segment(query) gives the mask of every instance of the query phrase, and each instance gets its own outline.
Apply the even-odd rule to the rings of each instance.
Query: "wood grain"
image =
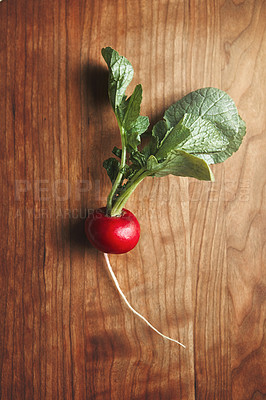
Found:
[[[265,184],[266,116],[265,34],[266,4],[263,0],[230,1],[111,0],[92,0],[64,1],[3,0],[0,4],[0,112],[1,170],[0,311],[0,399],[183,399],[207,399],[260,400],[266,397],[265,356],[265,241],[266,227]],[[215,86],[225,90],[233,97],[247,126],[247,135],[239,152],[223,164],[212,167],[217,181],[213,184],[173,177],[150,179],[136,190],[128,206],[137,216],[141,224],[142,233],[139,245],[129,254],[111,257],[111,262],[123,290],[134,307],[145,315],[158,329],[186,344],[186,350],[163,340],[133,315],[122,302],[107,272],[103,256],[88,245],[82,232],[86,210],[105,204],[110,184],[101,165],[119,139],[117,127],[106,95],[107,75],[100,51],[106,44],[114,47],[132,62],[136,74],[131,85],[142,82],[144,91],[142,114],[149,115],[153,124],[161,117],[165,108],[191,90],[206,86]]]

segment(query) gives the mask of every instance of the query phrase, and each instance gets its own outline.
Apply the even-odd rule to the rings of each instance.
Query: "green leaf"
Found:
[[[233,135],[238,131],[239,123],[238,112],[234,102],[229,95],[220,89],[212,88],[203,88],[190,93],[174,104],[167,109],[164,115],[168,128],[173,127],[183,118],[184,114],[192,114],[212,122],[228,136]]]
[[[135,87],[133,94],[130,97],[127,106],[127,108],[122,124],[125,130],[130,130],[131,126],[135,123],[140,113],[140,107],[142,99],[142,87],[140,84]]]
[[[128,152],[136,151],[138,146],[141,142],[140,135],[146,131],[149,125],[149,121],[148,117],[144,116],[140,116],[140,107],[142,99],[142,85],[137,85],[133,93],[126,103],[126,112],[124,113],[124,117],[121,122],[125,132],[126,144]],[[119,114],[122,115],[122,113]]]
[[[117,108],[116,113],[116,115],[119,121],[123,121],[124,118],[127,110],[128,105],[130,98],[130,96],[128,99],[126,95],[123,95],[122,100],[120,104]]]
[[[167,109],[165,113],[164,120],[156,124],[152,134],[156,140],[151,142],[150,147],[153,153],[159,160],[165,158],[169,152],[174,149],[180,149],[204,159],[209,164],[221,162],[225,160],[232,155],[232,153],[238,149],[245,133],[245,124],[240,118],[236,107],[233,101],[228,94],[219,89],[211,88],[203,88],[190,93]]]
[[[108,66],[109,70],[108,91],[110,102],[115,112],[122,102],[125,101],[124,94],[127,88],[133,77],[134,72],[131,63],[124,57],[119,55],[117,51],[113,50],[110,46],[102,49],[102,55]]]
[[[140,135],[146,131],[148,129],[149,125],[149,118],[145,116],[138,116],[134,124],[132,124],[129,130],[125,131],[127,149],[130,153],[133,149],[134,150],[136,151],[138,146],[141,142],[141,140]]]
[[[150,157],[149,156],[153,154],[150,144],[150,143],[148,144],[142,148],[142,151],[141,151],[144,156],[146,160]]]
[[[158,160],[165,158],[170,151],[176,149],[181,149],[189,153],[197,155],[197,154],[206,153],[206,154],[225,150],[229,142],[225,135],[220,132],[214,124],[209,121],[191,114],[185,114],[184,116],[175,127],[167,132],[162,140],[159,148],[155,155]]]
[[[150,143],[146,146],[145,145],[145,150],[146,152],[154,155],[160,146],[162,141],[165,136],[169,131],[165,120],[159,120],[153,127],[151,135],[151,139]]]
[[[161,165],[158,161],[154,155],[152,155],[148,158],[147,163],[147,171],[149,171],[151,176],[154,176],[157,170],[159,170],[159,166]]]
[[[198,157],[199,157],[203,159],[209,164],[213,164],[220,163],[224,161],[228,158],[235,152],[238,150],[246,133],[246,125],[245,123],[239,115],[239,127],[238,131],[235,135],[226,137],[229,139],[229,143],[227,146],[223,151],[215,152],[207,154],[202,153],[201,155],[199,152]]]
[[[152,130],[152,134],[153,138],[155,138],[157,148],[159,148],[161,144],[161,143],[169,131],[165,120],[159,120],[154,126]]]
[[[121,159],[122,152],[123,151],[115,146],[112,151],[112,153],[116,156]]]
[[[161,139],[160,143],[159,148],[155,155],[158,160],[164,159],[167,156],[170,151],[181,147],[179,143],[184,143],[187,138],[191,136],[191,132],[189,128],[184,125],[184,118],[182,118],[182,120],[173,128],[167,131]]]
[[[163,177],[170,174],[178,176],[187,176],[202,180],[215,180],[208,164],[221,162],[227,159],[235,151],[239,148],[246,130],[245,124],[239,116],[237,109],[231,97],[220,89],[212,88],[203,88],[190,93],[167,109],[162,120],[155,124],[151,132],[150,143],[140,150],[141,136],[149,127],[149,117],[140,116],[140,109],[142,98],[142,86],[137,84],[130,98],[126,96],[125,92],[133,77],[133,69],[131,63],[110,47],[102,48],[102,54],[109,68],[108,92],[110,101],[116,116],[121,135],[121,150],[116,147],[112,151],[120,160],[111,157],[103,163],[112,182],[112,187],[107,200],[107,213],[112,216],[119,215],[127,200],[140,182],[147,176]]]
[[[109,177],[112,183],[113,184],[115,180],[118,173],[120,164],[118,160],[112,157],[110,158],[109,158],[103,162],[103,166],[106,170]]]
[[[162,162],[158,162],[155,156],[150,156],[147,162],[147,168],[151,176],[162,177],[170,174],[178,176],[183,176],[192,177],[201,180],[214,181],[214,177],[212,172],[210,168],[207,163],[203,160],[182,150],[171,150],[166,159]]]
[[[201,117],[190,114],[185,114],[183,120],[183,125],[190,129],[191,134],[180,143],[179,147],[188,152],[193,154],[204,153],[211,153],[215,151],[220,151],[225,150],[229,143],[227,138],[211,121],[205,120]]]
[[[130,160],[134,165],[135,166],[139,169],[145,166],[146,164],[147,159],[146,159],[145,155],[141,152],[137,150],[136,151],[132,151],[130,155]]]
[[[125,145],[129,153],[132,151],[136,151],[138,146],[141,142],[140,135],[146,131],[149,125],[149,121],[148,117],[140,116],[140,107],[142,99],[142,87],[140,84],[136,86],[132,95],[128,99],[124,93],[128,85],[132,80],[134,71],[130,62],[126,58],[119,55],[116,51],[109,47],[107,47],[102,50],[102,54],[109,68],[109,81],[108,86],[109,98],[116,115],[121,131],[122,129],[121,135],[124,135]]]

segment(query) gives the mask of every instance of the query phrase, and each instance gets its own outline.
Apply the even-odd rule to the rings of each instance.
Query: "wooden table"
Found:
[[[0,4],[0,80],[1,200],[1,250],[0,399],[135,399],[207,399],[260,400],[265,398],[265,338],[263,329],[265,313],[266,211],[265,195],[266,141],[265,131],[266,77],[265,73],[266,45],[265,35],[266,3],[262,0],[222,0],[192,1],[170,0],[101,0],[54,1],[50,0],[2,0]],[[105,204],[110,185],[102,165],[120,139],[115,119],[107,98],[106,66],[101,56],[101,47],[111,45],[131,61],[136,71],[132,86],[141,81],[144,90],[142,114],[150,116],[152,124],[162,117],[164,109],[190,91],[201,87],[212,86],[221,88],[232,96],[247,126],[247,133],[240,151],[224,163],[213,166],[216,183],[200,182],[192,179],[172,177],[149,179],[138,188],[127,205],[138,217],[142,231],[140,243],[130,254],[111,257],[111,262],[121,286],[133,306],[144,314],[158,329],[186,344],[186,349],[162,339],[129,311],[119,296],[108,274],[102,254],[90,247],[83,233],[85,210]]]

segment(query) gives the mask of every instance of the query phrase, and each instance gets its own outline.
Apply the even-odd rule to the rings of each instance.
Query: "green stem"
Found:
[[[129,183],[130,185],[134,183],[139,177],[141,175],[146,171],[144,167],[143,167],[135,173],[135,176],[134,174],[132,178],[131,178]]]
[[[113,206],[111,212],[111,216],[115,216],[120,215],[123,208],[126,202],[130,196],[142,180],[150,174],[142,168],[136,175],[130,183],[126,190],[118,197]],[[142,171],[141,173],[139,172]]]
[[[123,176],[123,170],[125,166],[126,162],[126,152],[125,135],[124,130],[120,123],[119,122],[119,126],[121,135],[121,142],[122,148],[121,161],[118,174],[110,192],[107,199],[107,214],[110,215],[111,213],[113,202],[113,198],[120,183]]]

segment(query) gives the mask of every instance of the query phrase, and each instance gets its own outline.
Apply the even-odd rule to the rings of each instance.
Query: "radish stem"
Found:
[[[123,168],[125,167],[126,161],[126,153],[125,136],[125,132],[118,119],[118,122],[121,135],[122,152],[121,159],[121,163],[119,168],[119,172],[108,196],[107,201],[107,212],[110,216],[112,210],[113,198],[123,176]]]
[[[129,197],[133,192],[142,180],[147,176],[148,176],[148,172],[146,171],[147,172],[143,172],[137,176],[137,173],[135,179],[132,179],[132,183],[131,181],[130,184],[126,189],[117,199],[113,205],[111,212],[111,216],[113,216],[120,215],[121,211]]]
[[[167,336],[158,331],[150,322],[133,308],[128,301],[126,297],[122,291],[120,287],[116,277],[111,266],[109,258],[107,253],[104,253],[104,257],[109,271],[112,278],[119,293],[131,311],[140,318],[152,329],[158,334],[163,337],[163,338],[176,343],[185,348],[187,347],[178,341]]]

